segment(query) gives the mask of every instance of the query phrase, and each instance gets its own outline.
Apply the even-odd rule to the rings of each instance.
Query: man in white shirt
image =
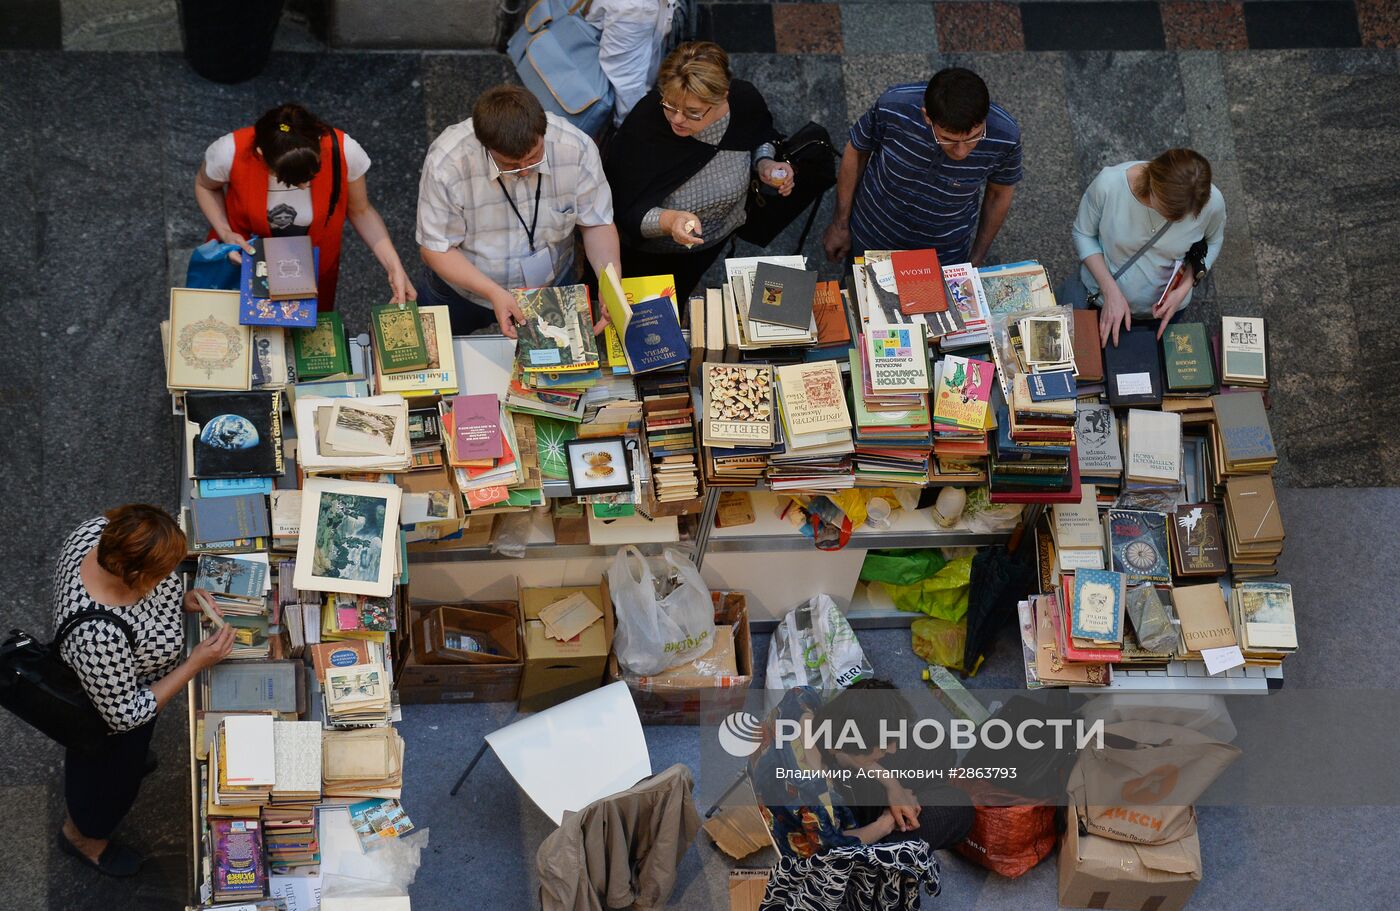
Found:
[[[588,7],[584,17],[587,22],[600,30],[599,63],[615,93],[613,125],[619,127],[633,107],[654,85],[662,57],[662,47],[671,29],[676,0],[594,0]]]
[[[471,118],[447,128],[430,146],[421,178],[416,235],[427,270],[418,283],[419,303],[449,305],[454,334],[466,334],[497,322],[505,335],[515,338],[515,325],[523,320],[511,289],[573,284],[579,281],[574,255],[574,230],[578,228],[588,260],[597,273],[619,262],[619,241],[613,218],[611,195],[594,141],[566,121],[544,111],[535,97],[519,86],[500,85],[487,90],[477,99]]]

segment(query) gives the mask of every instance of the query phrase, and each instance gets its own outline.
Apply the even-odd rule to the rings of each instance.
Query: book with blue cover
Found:
[[[1066,370],[1041,373],[1028,374],[1026,378],[1031,399],[1036,402],[1054,400],[1077,399],[1077,385],[1072,371]]]
[[[314,327],[317,322],[317,298],[273,300],[258,292],[266,288],[266,277],[259,278],[255,273],[255,261],[261,259],[259,254],[249,255],[245,253],[242,258],[239,288],[240,299],[239,320],[240,325],[273,326],[300,328]],[[261,252],[262,239],[255,236],[249,241]],[[319,267],[319,247],[313,251],[313,257],[317,270]]]
[[[624,332],[623,342],[634,375],[689,364],[690,348],[685,341],[675,308],[670,299],[665,297],[655,297],[632,305],[629,320]]]
[[[1124,574],[1104,570],[1080,569],[1075,572],[1071,616],[1071,635],[1076,638],[1100,642],[1121,642],[1122,638],[1126,588]]]
[[[259,494],[242,494],[235,496],[192,500],[190,504],[190,537],[193,543],[204,544],[270,536],[270,530],[266,496]]]
[[[217,478],[201,479],[197,481],[198,498],[205,499],[253,494],[271,495],[273,489],[273,478]]]

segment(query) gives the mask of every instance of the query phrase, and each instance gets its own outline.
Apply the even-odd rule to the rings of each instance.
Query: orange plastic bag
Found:
[[[1014,878],[1022,876],[1047,857],[1054,850],[1058,836],[1055,820],[1055,807],[1047,805],[1028,805],[994,806],[976,805],[973,825],[966,839],[955,846],[955,850],[965,858],[1005,877]],[[1006,804],[1015,801],[1015,797],[1008,794],[997,794]],[[986,792],[972,797],[987,799]]]

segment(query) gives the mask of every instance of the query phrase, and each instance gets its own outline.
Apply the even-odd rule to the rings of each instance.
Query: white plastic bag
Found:
[[[813,686],[827,691],[843,688],[874,673],[852,628],[829,596],[820,593],[808,603],[789,612],[774,632],[769,649],[765,689],[784,690],[798,686]]]
[[[608,572],[608,583],[616,617],[615,650],[622,669],[633,674],[652,675],[699,658],[712,647],[714,638],[714,610],[709,590],[694,565],[685,554],[668,548],[663,552],[664,576],[658,577],[636,547],[629,544],[618,551]]]

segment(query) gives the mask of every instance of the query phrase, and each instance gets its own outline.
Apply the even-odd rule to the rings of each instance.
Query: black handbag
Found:
[[[91,702],[77,675],[60,656],[61,645],[78,625],[91,619],[105,619],[121,629],[133,651],[136,645],[133,631],[125,620],[109,611],[94,609],[75,614],[61,625],[52,643],[46,645],[30,634],[14,629],[0,647],[0,704],[24,721],[64,747],[81,751],[89,751],[101,746],[112,732],[108,724]]]
[[[747,242],[765,248],[806,210],[811,209],[795,250],[800,254],[823,198],[836,181],[838,157],[827,130],[819,124],[810,122],[777,144],[776,160],[789,162],[794,168],[796,177],[792,192],[786,197],[779,195],[776,189],[761,182],[756,176],[752,179],[746,205],[747,216],[744,225],[737,230],[736,235]]]
[[[1206,275],[1207,271],[1205,264],[1205,258],[1208,248],[1208,242],[1204,237],[1191,245],[1183,258],[1186,263],[1194,285],[1199,285]]]

